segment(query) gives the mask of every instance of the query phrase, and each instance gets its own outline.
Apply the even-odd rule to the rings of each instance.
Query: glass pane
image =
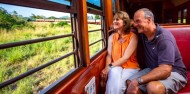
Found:
[[[183,23],[186,23],[187,15],[187,9],[184,9],[183,12]]]
[[[178,11],[178,17],[181,17],[181,11],[182,10]]]
[[[101,34],[102,31],[100,29],[99,31],[91,32],[89,32],[88,36],[89,34],[89,44],[90,44],[99,40],[102,39],[102,34],[101,36],[102,32]]]
[[[101,25],[102,25],[101,21],[102,17],[101,15],[96,15],[88,13],[87,15],[88,21],[88,30],[92,30],[101,29]]]
[[[181,11],[178,11],[178,23],[181,23]]]
[[[91,57],[95,54],[102,49],[103,49],[102,42],[102,41],[99,42],[91,46],[90,47],[90,57]]]
[[[70,18],[70,14],[68,13],[64,13],[60,12],[52,11],[45,10],[32,8],[17,6],[4,4],[0,4],[1,8],[0,9],[1,16],[5,18],[0,18],[1,22],[0,20],[0,44],[4,43],[20,41],[25,40],[34,39],[38,38],[47,37],[51,36],[68,34],[72,33],[71,28]]]
[[[89,31],[96,30],[98,31],[89,32],[88,37],[89,35],[89,44],[93,43],[103,38],[102,35],[103,37],[102,33],[102,30],[97,30],[100,29],[101,29],[102,26],[101,21],[101,17],[102,19],[101,15],[96,15],[87,13],[89,14],[87,14],[88,18],[88,29]],[[94,44],[90,46],[90,55],[91,57],[97,52],[102,49],[102,41],[99,42]]]
[[[116,11],[116,9],[115,0],[112,0],[112,7],[114,14]]]
[[[47,0],[49,1],[57,3],[66,5],[71,6],[71,0]]]
[[[187,16],[187,9],[184,9],[184,13],[183,11],[184,15],[183,13],[185,19]]]
[[[91,4],[93,8],[93,4],[95,6],[101,7],[101,2],[100,1],[102,0],[87,0],[87,2]]]
[[[3,88],[0,89],[0,94],[37,94],[43,89],[53,83],[60,78],[65,75],[70,71],[74,69],[74,55],[72,55],[68,57],[43,69],[29,76]],[[20,72],[21,71],[27,70],[27,67],[25,66],[20,65],[21,66],[16,67],[12,70],[9,70],[7,74],[15,73],[16,74]],[[29,61],[28,65],[33,66],[31,65],[35,65],[35,62],[31,63]],[[2,71],[6,69],[2,68],[2,66],[0,71]],[[9,69],[12,67],[14,67],[12,64]],[[1,79],[5,78],[3,77],[5,76],[1,77],[0,78]],[[20,71],[15,71],[18,70]],[[10,75],[5,75],[8,76]],[[20,64],[16,64],[18,65]]]
[[[5,49],[1,49],[0,52],[0,63],[1,61],[0,68],[1,68],[0,73],[0,83],[11,78],[15,77],[32,69],[36,67],[44,64],[62,56],[73,51],[73,44],[72,37],[65,37],[67,38],[58,39],[44,42],[32,44],[21,46]],[[4,94],[5,93],[0,93],[0,94]],[[75,61],[73,60],[71,61],[73,61],[72,63]],[[67,63],[67,61],[64,62]],[[51,71],[50,69],[49,71]]]

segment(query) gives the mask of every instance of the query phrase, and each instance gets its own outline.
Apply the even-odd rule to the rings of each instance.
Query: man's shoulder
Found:
[[[166,29],[161,27],[160,27],[159,31],[160,29],[159,33],[160,32],[157,36],[159,36],[159,38],[157,39],[162,40],[168,40],[175,41],[175,39],[172,33]]]

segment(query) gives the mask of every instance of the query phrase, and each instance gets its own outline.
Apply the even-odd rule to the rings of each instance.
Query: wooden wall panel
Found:
[[[79,34],[78,38],[80,45],[79,49],[80,51],[79,58],[80,56],[80,62],[83,62],[83,66],[88,66],[90,63],[89,44],[88,33],[88,29],[87,14],[87,7],[86,0],[76,0],[74,1],[78,3],[77,6],[77,14],[78,30],[78,36]]]
[[[105,58],[107,54],[106,50],[103,54],[102,54],[96,59],[90,64],[92,65],[89,65],[86,69],[82,75],[81,73],[81,75],[76,82],[77,83],[73,86],[71,94],[85,94],[86,92],[84,90],[85,87],[91,79],[91,78],[95,76],[96,88],[96,93],[98,94],[100,87],[99,89],[100,85],[100,73],[104,67],[105,65]]]

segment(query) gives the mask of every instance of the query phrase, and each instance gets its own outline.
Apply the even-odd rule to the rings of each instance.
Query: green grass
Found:
[[[89,44],[96,42],[98,40],[102,39],[102,33],[100,30],[95,32],[91,32],[88,34],[89,40]],[[90,46],[89,51],[90,49],[90,55],[91,57],[100,50],[102,49],[102,41],[99,42],[95,44]],[[99,25],[89,24],[88,26],[88,30],[92,30],[101,29],[101,26]]]
[[[59,39],[43,42],[32,44],[21,46],[5,49],[0,50],[0,63],[1,61],[0,68],[0,82],[3,82],[11,78],[15,77],[32,69],[37,67],[66,54],[73,51],[72,38],[73,37],[67,37],[69,38],[65,38]],[[51,84],[74,68],[74,56],[72,55],[56,63],[37,72],[29,76],[10,85],[1,89],[0,90],[0,94],[35,94],[39,92],[43,89]],[[4,30],[0,30],[0,44],[8,43],[13,42],[19,41],[39,38],[51,36],[58,35],[68,34],[71,33],[71,27],[69,24],[62,27],[58,27],[51,24],[56,24],[54,23],[40,22],[37,23],[33,22],[35,23],[30,23],[32,27],[33,28],[28,28],[23,27],[22,29],[15,29],[11,31],[8,32]],[[89,43],[91,43],[101,38],[101,32],[97,32],[89,33]],[[90,47],[90,54],[91,56],[103,47],[101,42]],[[96,25],[90,24],[89,26],[89,30],[91,29],[95,29],[100,28],[100,25]]]

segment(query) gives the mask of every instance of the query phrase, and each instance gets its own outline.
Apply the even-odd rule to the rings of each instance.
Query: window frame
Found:
[[[0,89],[9,85],[26,77],[30,75],[55,63],[56,63],[61,60],[68,57],[69,56],[74,55],[74,59],[75,69],[71,71],[73,71],[78,69],[83,66],[82,65],[81,62],[77,62],[79,61],[78,44],[77,32],[78,32],[76,28],[77,28],[76,22],[76,16],[72,16],[75,15],[77,13],[76,8],[76,4],[71,1],[73,3],[72,6],[69,6],[52,2],[44,0],[36,1],[38,0],[27,0],[29,1],[21,0],[1,0],[0,3],[12,5],[21,6],[31,8],[42,9],[49,10],[53,11],[70,13],[71,21],[71,28],[72,32],[71,34],[67,34],[61,35],[53,36],[42,38],[33,39],[29,40],[25,40],[17,42],[6,43],[4,44],[0,44],[0,50],[14,47],[21,46],[29,44],[39,43],[40,42],[44,42],[52,40],[59,39],[63,38],[72,37],[73,41],[73,51],[68,53],[67,54],[52,60],[53,61],[47,62],[44,64],[36,67],[28,71],[10,79],[5,81],[1,83],[0,84]],[[66,76],[62,77],[60,79],[66,78]],[[67,75],[71,74],[70,72],[65,75]],[[58,7],[60,8],[57,8]]]
[[[52,2],[50,2],[46,0],[26,0],[28,1],[22,0],[1,0],[0,3],[7,4],[22,6],[27,7],[35,8],[40,9],[44,9],[54,11],[62,12],[66,12],[71,14],[71,24],[72,22],[71,27],[73,34],[73,48],[76,55],[74,55],[75,69],[72,70],[58,80],[54,82],[46,88],[43,89],[40,93],[46,92],[45,93],[51,92],[58,89],[59,86],[68,81],[70,81],[70,79],[75,79],[80,76],[83,72],[85,67],[89,66],[92,61],[102,52],[106,50],[107,44],[107,38],[108,34],[106,31],[106,30],[108,26],[105,26],[107,21],[104,16],[106,13],[104,14],[105,11],[103,5],[101,12],[100,10],[89,7],[87,7],[83,1],[85,0],[80,1],[76,0],[71,0],[72,4],[72,6],[69,6]],[[91,14],[101,15],[102,19],[101,21],[102,25],[101,28],[104,38],[102,41],[104,47],[91,58],[87,56],[89,56],[89,50],[87,49],[88,50],[84,49],[90,47],[89,45],[85,45],[85,43],[89,43],[85,40],[88,38],[88,35],[83,36],[83,32],[85,34],[89,34],[84,30],[87,30],[88,32],[87,26],[82,27],[80,24],[80,23],[84,23],[85,26],[86,25],[87,19],[85,18],[88,12],[89,13],[93,13]],[[11,43],[9,46],[14,44],[15,46],[19,46],[20,44]],[[84,12],[79,11],[81,7],[84,9],[86,8],[86,10],[81,10]],[[102,2],[106,3],[105,2],[104,0],[100,0],[101,2],[101,4],[103,4]],[[21,45],[27,44],[30,44],[28,43],[24,43],[22,44],[20,41]],[[3,48],[3,47],[1,44],[2,49],[6,48],[7,46]],[[76,4],[82,4],[79,6]],[[76,78],[71,78],[71,77],[75,77]]]
[[[100,8],[97,8],[90,5],[92,4],[88,4],[88,1],[87,4],[87,9],[88,7],[87,12],[88,13],[96,15],[99,15],[101,18],[101,28],[99,29],[92,30],[88,30],[88,33],[95,32],[99,32],[97,31],[102,30],[100,31],[102,36],[101,35],[101,39],[97,40],[94,42],[89,44],[89,48],[90,50],[90,46],[91,46],[101,41],[102,43],[102,49],[101,49],[95,53],[95,54],[90,57],[90,62],[91,62],[96,58],[104,51],[106,50],[106,44],[107,46],[106,40],[105,25],[105,20],[103,12],[104,10],[103,4],[103,0],[100,0]],[[90,54],[90,51],[89,52]]]

